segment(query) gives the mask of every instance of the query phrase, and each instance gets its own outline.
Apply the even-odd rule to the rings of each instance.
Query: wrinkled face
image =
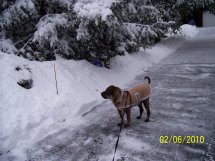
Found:
[[[112,96],[114,91],[115,86],[111,85],[112,86],[109,86],[106,90],[101,93],[101,96],[105,99],[111,99]]]
[[[114,102],[116,102],[119,97],[120,97],[121,93],[121,89],[112,85],[108,87],[105,91],[101,93],[101,96],[105,99],[109,99],[113,101]]]

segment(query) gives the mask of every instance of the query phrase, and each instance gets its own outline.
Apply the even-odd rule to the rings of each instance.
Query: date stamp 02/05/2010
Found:
[[[165,136],[160,136],[159,140],[161,144],[171,144],[169,143],[178,144],[203,144],[205,141],[205,137],[203,136],[194,136],[190,135],[180,136],[181,135],[175,136],[167,136],[163,135]]]

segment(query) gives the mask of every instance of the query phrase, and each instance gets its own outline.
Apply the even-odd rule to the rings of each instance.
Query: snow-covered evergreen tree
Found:
[[[179,10],[182,13],[187,15],[191,13],[192,12],[199,10],[206,11],[208,11],[214,14],[215,14],[215,0],[176,0],[176,5],[175,5]]]
[[[21,0],[17,1],[14,1],[10,3],[3,0],[3,4],[5,4],[6,8],[5,7],[1,15],[2,19],[2,26],[5,38],[10,39],[13,41],[14,45],[18,48],[22,47],[24,44],[29,38],[34,31],[34,27],[36,24],[38,18],[37,13],[35,9],[34,3],[30,0]]]
[[[215,2],[214,0],[176,0],[176,6],[188,8],[191,10],[193,10],[201,8],[205,10],[215,10],[214,6]]]
[[[94,59],[106,60],[113,56],[138,50],[140,46],[146,47],[152,45],[161,39],[173,27],[177,26],[176,22],[178,15],[175,16],[176,11],[171,9],[175,3],[171,0],[165,5],[164,1],[152,0],[113,0],[109,1],[105,0],[55,0],[10,0],[12,1],[1,0],[3,5],[0,8],[2,12],[0,16],[1,24],[0,33],[2,45],[0,49],[6,51],[20,55],[31,60],[37,60],[41,61],[48,60],[54,60],[56,55],[60,55],[68,59],[84,59],[91,61]],[[8,46],[13,46],[13,50],[8,51]]]
[[[174,22],[175,18],[170,16],[170,14],[167,15],[167,12],[163,12],[165,9],[161,9],[161,5],[164,8],[164,4],[162,4],[158,5],[160,1],[142,0],[143,1],[133,0],[129,0],[125,1],[122,1],[116,5],[115,9],[115,12],[127,27],[128,29],[132,34],[136,40],[138,46],[142,46],[146,47],[155,43],[159,41],[168,32],[169,28],[173,27],[176,23]],[[169,7],[172,8],[171,4]]]
[[[75,4],[74,11],[76,12],[77,16],[80,21],[77,31],[77,39],[79,44],[85,48],[85,52],[81,55],[89,60],[96,59],[100,59],[105,60],[109,58],[119,54],[123,54],[124,51],[121,51],[119,47],[127,41],[128,41],[131,36],[127,29],[123,24],[116,16],[111,9],[112,3],[107,1],[100,1],[92,3],[80,2]]]
[[[195,21],[195,17],[197,17],[203,13],[201,12],[209,11],[211,13],[215,14],[215,1],[213,0],[176,0],[176,2],[174,6],[174,8],[177,8],[181,16],[181,21],[184,23],[190,23],[201,26],[201,22],[200,22],[196,19]]]
[[[68,20],[66,19],[67,15],[64,13],[70,10],[71,5],[73,1],[67,0],[60,1],[56,0],[17,0],[12,3],[4,2],[6,7],[2,8],[3,11],[1,16],[2,20],[1,27],[2,25],[2,32],[1,32],[5,39],[11,39],[13,43],[19,51],[17,54],[25,57],[31,60],[41,60],[39,61],[47,60],[51,60],[55,59],[55,51],[63,50],[64,54],[68,54],[69,50],[67,42],[62,39],[61,34],[64,33],[62,29],[64,29]]]

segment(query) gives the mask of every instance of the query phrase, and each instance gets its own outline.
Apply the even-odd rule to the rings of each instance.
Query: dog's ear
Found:
[[[111,85],[105,90],[108,95],[110,96],[111,95],[112,97],[113,93],[113,92],[115,88],[115,86]]]
[[[107,89],[108,90],[112,90],[116,87],[114,85],[110,85]]]

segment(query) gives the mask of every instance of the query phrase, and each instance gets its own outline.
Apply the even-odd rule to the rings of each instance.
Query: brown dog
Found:
[[[138,105],[140,111],[140,115],[135,118],[140,119],[144,110],[142,104],[144,104],[147,113],[147,117],[144,122],[148,122],[149,120],[150,115],[149,102],[149,97],[151,93],[151,89],[149,85],[151,81],[149,77],[145,77],[144,79],[148,79],[148,83],[142,83],[133,87],[127,91],[123,91],[118,87],[116,87],[112,85],[108,87],[105,91],[101,93],[101,96],[105,99],[110,99],[113,103],[117,109],[119,113],[121,120],[121,122],[117,124],[120,126],[122,126],[124,122],[123,116],[124,118],[124,113],[126,113],[127,117],[127,124],[124,126],[130,126],[131,118],[131,107]]]

